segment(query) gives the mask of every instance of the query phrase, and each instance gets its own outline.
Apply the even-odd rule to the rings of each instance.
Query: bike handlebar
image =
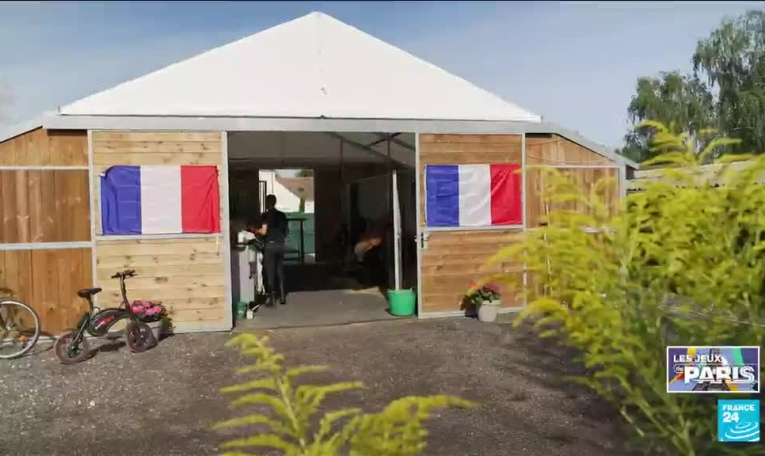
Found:
[[[125,270],[123,271],[115,274],[110,278],[127,278],[135,276],[136,274],[134,270]]]

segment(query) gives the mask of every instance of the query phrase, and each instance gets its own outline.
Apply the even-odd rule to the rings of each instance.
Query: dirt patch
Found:
[[[455,394],[481,403],[480,409],[445,412],[432,420],[427,455],[584,455],[589,456],[625,454],[615,413],[586,390],[564,382],[562,376],[572,373],[568,354],[504,325],[485,324],[465,319],[428,321],[408,320],[325,328],[309,328],[267,331],[275,347],[286,356],[289,364],[325,364],[332,368],[322,376],[323,381],[361,380],[367,389],[335,398],[332,405],[361,405],[368,410],[378,410],[390,401],[406,395]],[[223,436],[209,430],[211,423],[233,416],[218,388],[236,382],[232,371],[246,362],[237,353],[223,347],[230,334],[179,335],[163,340],[157,348],[141,354],[133,354],[118,344],[77,366],[62,366],[44,346],[24,359],[0,363],[0,455],[214,455]]]

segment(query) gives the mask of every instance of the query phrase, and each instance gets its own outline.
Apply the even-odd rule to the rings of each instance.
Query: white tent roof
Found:
[[[60,114],[91,116],[219,116],[366,119],[413,119],[541,122],[540,117],[483,90],[462,79],[323,13],[313,13],[215,49],[60,108]]]

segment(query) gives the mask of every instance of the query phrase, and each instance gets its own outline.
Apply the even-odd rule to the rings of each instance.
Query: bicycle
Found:
[[[38,315],[31,307],[24,303],[9,297],[0,296],[0,359],[11,359],[19,357],[23,355],[32,349],[38,341],[40,334],[40,321]],[[0,287],[0,292],[4,290]],[[5,349],[9,349],[8,353]]]
[[[133,353],[144,352],[157,342],[150,328],[132,309],[127,297],[125,280],[136,275],[135,270],[126,270],[112,275],[113,279],[119,279],[122,301],[119,307],[102,309],[94,307],[92,297],[101,292],[102,288],[90,288],[78,290],[77,295],[88,302],[89,311],[83,314],[76,328],[58,338],[55,343],[54,350],[57,357],[64,364],[76,364],[86,359],[90,353],[90,343],[85,336],[85,332],[94,337],[104,337],[117,322],[126,319],[130,320],[125,329],[125,335],[127,344]]]

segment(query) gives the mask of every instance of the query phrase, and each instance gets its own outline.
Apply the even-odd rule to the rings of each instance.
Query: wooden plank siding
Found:
[[[591,165],[616,165],[612,160],[558,135],[542,134],[527,134],[526,139],[526,166],[533,166]]]
[[[182,236],[166,239],[96,240],[96,282],[104,290],[98,299],[116,303],[120,300],[119,281],[110,278],[115,272],[126,269],[135,269],[138,275],[127,282],[129,300],[152,299],[162,301],[168,308],[173,329],[177,331],[224,327],[227,323],[227,283],[223,234],[218,236],[187,238]],[[221,227],[225,226],[222,219],[224,207],[224,195],[220,172],[222,161],[222,145],[220,132],[159,132],[93,131],[94,199],[93,216],[96,223],[97,237],[103,233],[100,218],[100,174],[111,166],[120,165],[216,165],[218,169],[221,200]]]
[[[587,195],[595,191],[595,187],[602,179],[610,179],[610,183],[599,199],[609,210],[609,214],[614,215],[620,200],[619,170],[615,168],[562,168],[557,170],[572,180],[580,191]],[[544,196],[549,183],[541,169],[531,169],[526,170],[526,228],[534,228],[540,226],[544,216],[555,209],[545,202]],[[590,214],[594,211],[580,202],[567,202],[565,203],[557,203],[555,207],[585,212]]]
[[[0,251],[0,294],[7,294],[30,305],[40,316],[42,333],[47,336],[55,336],[66,330],[75,326],[83,312],[87,311],[87,303],[76,295],[76,290],[92,287],[92,264],[90,247],[76,249],[28,250]]]
[[[77,130],[47,130],[39,128],[0,143],[0,166],[88,166],[87,149],[87,132]]]
[[[6,244],[86,242],[91,240],[90,232],[88,171],[84,169],[60,169],[60,167],[84,167],[88,166],[87,151],[87,134],[83,131],[57,131],[38,128],[0,143],[0,167],[7,167],[0,171],[0,244]],[[32,306],[40,316],[43,335],[54,336],[75,325],[88,305],[75,294],[78,289],[92,286],[92,257],[90,248],[32,249],[21,246],[16,250],[0,250],[0,295],[9,295]],[[26,169],[8,169],[13,167],[23,167]]]
[[[117,165],[217,165],[220,185],[220,167],[222,159],[222,147],[220,133],[215,132],[129,132],[93,131],[93,141],[94,209],[93,214],[96,224],[96,235],[103,234],[100,216],[100,174],[110,167]],[[223,194],[221,190],[221,220],[223,212]]]
[[[160,299],[168,308],[174,329],[197,328],[201,325],[213,324],[222,326],[226,316],[226,281],[223,255],[224,243],[223,238],[197,238],[191,239],[96,241],[97,263],[96,274],[98,285],[105,290],[98,296],[100,301],[119,303],[120,298],[119,281],[110,277],[116,272],[125,269],[135,269],[137,276],[126,281],[129,300],[142,299]]]
[[[429,231],[427,245],[421,254],[421,308],[423,314],[459,311],[465,293],[473,281],[498,273],[511,274],[519,281],[523,278],[523,264],[506,263],[487,267],[486,262],[503,247],[520,241],[524,230],[518,227],[505,230],[489,230]],[[605,193],[603,201],[614,212],[620,199],[619,171],[612,160],[558,135],[542,134],[527,134],[525,140],[525,163],[526,167],[524,193],[526,207],[524,222],[526,228],[538,227],[545,210],[542,190],[547,185],[538,167],[555,167],[572,178],[579,188],[586,192],[591,191],[600,179],[609,178],[614,180]],[[426,199],[424,170],[426,165],[447,164],[523,164],[523,138],[519,135],[442,135],[420,134],[419,139],[420,169],[420,205],[422,229],[428,231],[425,210]],[[506,285],[502,290],[504,307],[518,307],[524,305],[518,289],[508,289]],[[527,277],[529,287],[533,284],[532,278]]]
[[[466,292],[473,282],[493,274],[500,273],[515,274],[522,277],[523,267],[522,263],[503,263],[490,267],[485,266],[488,261],[501,247],[511,245],[519,240],[522,233],[521,229],[513,230],[464,232],[430,232],[427,249],[421,254],[422,306],[423,312],[451,312],[460,310]],[[502,292],[502,307],[517,307],[523,304],[515,289],[503,287]]]
[[[498,272],[522,274],[522,264],[502,264],[486,269],[485,264],[501,247],[518,241],[523,230],[515,228],[506,230],[490,231],[430,232],[427,247],[421,254],[421,305],[423,314],[460,311],[465,293],[474,281]],[[422,228],[426,230],[425,200],[425,182],[424,173],[426,165],[461,164],[522,164],[522,137],[518,135],[448,135],[420,134],[419,139],[421,220]],[[514,289],[503,289],[503,307],[517,307],[523,304]]]
[[[0,170],[0,201],[0,243],[82,242],[90,240],[88,170],[55,170]]]
[[[420,178],[421,221],[424,227],[426,223],[425,204],[425,178],[424,173],[426,165],[473,164],[522,164],[522,135],[464,135],[442,134],[419,134]]]

